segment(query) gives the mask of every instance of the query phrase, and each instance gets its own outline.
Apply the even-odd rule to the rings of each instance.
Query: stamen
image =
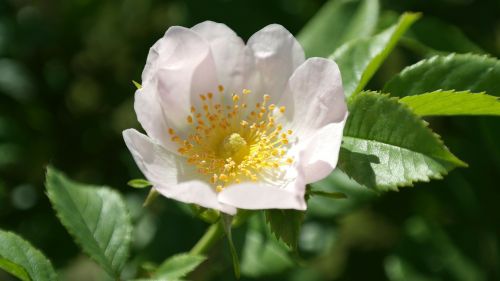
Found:
[[[181,139],[172,128],[167,129],[171,140],[179,145],[177,151],[185,158],[189,164],[194,166],[199,173],[206,176],[208,181],[214,186],[217,192],[221,191],[228,185],[248,181],[258,181],[263,174],[279,174],[283,166],[291,165],[294,160],[290,157],[286,158],[288,148],[289,138],[293,133],[292,129],[282,133],[283,126],[275,121],[274,110],[278,107],[274,104],[266,105],[271,99],[271,95],[263,95],[262,100],[248,106],[244,98],[252,92],[244,88],[240,94],[231,94],[232,105],[228,105],[222,97],[220,103],[213,103],[213,92],[199,95],[202,102],[200,111],[193,106],[189,109],[191,114],[186,117],[186,121],[192,129],[192,134],[188,135],[186,139]],[[226,94],[223,86],[219,85],[218,90],[222,95]],[[284,114],[286,107],[280,106],[279,111]],[[255,110],[245,110],[251,107]]]

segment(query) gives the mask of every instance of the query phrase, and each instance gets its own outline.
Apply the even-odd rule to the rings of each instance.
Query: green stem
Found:
[[[222,223],[219,221],[215,222],[217,223],[212,224],[201,238],[190,251],[190,254],[196,255],[205,254],[218,240],[224,236],[224,232]]]

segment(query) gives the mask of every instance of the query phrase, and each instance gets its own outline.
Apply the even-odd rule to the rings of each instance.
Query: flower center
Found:
[[[223,150],[221,154],[225,156],[225,158],[229,158],[230,157],[236,161],[239,162],[243,159],[245,155],[248,155],[248,146],[246,141],[240,134],[236,133],[232,133],[231,135],[227,136],[224,140],[222,147]]]
[[[205,175],[219,192],[228,184],[246,181],[256,181],[260,178],[279,175],[283,171],[280,167],[292,164],[294,160],[286,155],[289,147],[289,137],[293,134],[292,130],[284,131],[283,126],[275,120],[275,114],[284,114],[286,107],[278,107],[273,104],[268,104],[270,96],[264,95],[262,101],[250,106],[246,103],[247,96],[251,94],[250,90],[243,90],[241,94],[232,94],[229,101],[225,101],[224,86],[219,86],[219,102],[215,102],[216,98],[212,92],[200,96],[200,109],[192,106],[190,115],[186,117],[186,121],[192,129],[192,133],[183,139],[173,129],[169,128],[170,139],[179,145],[178,152],[187,159],[188,163],[195,166],[200,174]]]

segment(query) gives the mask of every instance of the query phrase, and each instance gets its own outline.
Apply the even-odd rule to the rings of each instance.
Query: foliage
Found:
[[[152,278],[158,279],[173,280],[177,280],[184,277],[202,263],[206,258],[199,255],[194,255],[185,253],[173,256],[163,262],[156,270]]]
[[[495,40],[498,6],[496,1],[392,1],[386,0],[270,1],[121,1],[70,1],[56,7],[44,2],[3,1],[0,5],[0,221],[0,227],[16,232],[39,247],[51,259],[61,278],[105,279],[91,274],[100,271],[81,257],[71,238],[112,278],[147,280],[153,279],[228,280],[235,278],[230,263],[238,276],[240,252],[242,278],[265,280],[495,280],[499,278],[497,236],[499,216],[496,173],[500,168],[500,127],[498,122],[500,85],[499,46]],[[139,78],[147,50],[169,25],[190,26],[208,18],[226,23],[246,38],[254,31],[271,22],[281,23],[298,36],[308,56],[330,57],[336,61],[341,71],[350,112],[337,170],[325,179],[308,187],[308,211],[276,210],[240,213],[232,220],[214,211],[174,203],[159,197],[146,180],[131,180],[127,189],[127,180],[142,176],[126,151],[120,132],[125,128],[138,126],[133,113],[133,93],[140,85],[130,80]],[[12,280],[4,272],[23,280],[57,280],[51,262],[28,242],[9,230],[0,233],[0,279]],[[203,253],[184,254],[202,234],[207,225],[196,217],[218,226]],[[44,196],[42,167],[51,162],[75,178],[90,182],[103,182],[117,188],[83,184],[68,178],[53,168],[48,169],[45,181],[48,196]],[[228,235],[229,250],[216,240]],[[395,193],[388,191],[411,185],[416,188]]]
[[[34,280],[35,281],[47,281],[56,280],[56,274],[51,263],[42,253],[16,234],[0,230],[0,267],[15,276],[24,281]]]
[[[397,99],[371,92],[363,92],[350,99],[350,117],[347,122],[344,132],[344,137],[339,164],[339,168],[358,182],[368,187],[377,188],[381,190],[396,190],[400,186],[407,186],[416,181],[428,181],[433,178],[440,178],[453,168],[467,165],[452,154],[443,144],[437,135],[428,129],[425,122],[403,105],[399,103]]]
[[[349,42],[338,48],[331,57],[338,63],[342,74],[344,91],[347,97],[357,93],[363,89],[379,67],[389,54],[404,33],[420,16],[419,14],[406,13],[402,15],[398,23],[379,34],[373,37],[360,39]]]
[[[47,170],[47,179],[46,184],[48,195],[59,218],[63,224],[83,249],[87,253],[97,262],[112,276],[118,276],[126,261],[128,256],[132,228],[125,204],[117,193],[108,188],[92,186],[77,183],[70,180],[50,166]]]

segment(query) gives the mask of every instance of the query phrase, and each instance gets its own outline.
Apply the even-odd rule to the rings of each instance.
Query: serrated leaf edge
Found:
[[[47,192],[46,193],[51,203],[51,206],[54,211],[60,222],[79,246],[81,250],[85,253],[94,261],[99,265],[103,267],[107,273],[113,276],[117,277],[120,273],[113,270],[113,265],[104,254],[102,256],[107,263],[106,266],[103,266],[97,257],[97,256],[90,252],[83,246],[84,244],[75,233],[72,229],[68,227],[62,218],[64,216],[58,212],[54,205],[53,200],[54,200],[53,196],[47,187],[49,178],[49,171],[52,172],[56,171],[61,174],[70,182],[77,185],[85,185],[89,188],[102,189],[114,193],[120,198],[122,203],[124,202],[122,197],[120,193],[107,186],[99,186],[90,184],[86,184],[75,181],[68,177],[63,173],[56,169],[50,166],[48,166],[46,170],[46,179],[45,184]],[[126,260],[130,255],[130,243],[132,239],[132,227],[128,227],[124,240],[129,244],[129,250],[126,254]],[[131,218],[128,210],[124,204],[125,218],[131,226]],[[98,242],[94,239],[93,242],[97,244],[98,248],[100,248]],[[91,234],[92,232],[86,223],[85,225]],[[76,207],[75,201],[70,202]],[[85,221],[83,218],[82,216],[82,220]],[[120,269],[119,270],[124,266],[122,265]]]
[[[50,267],[51,273],[52,276],[49,277],[53,278],[57,278],[57,275],[54,269],[52,262],[45,256],[43,252],[34,246],[29,241],[25,239],[21,236],[14,232],[0,229],[0,232],[2,232],[9,236],[14,237],[14,239],[19,239],[22,243],[26,243],[31,249],[34,252],[39,254],[39,256],[43,261],[48,263]],[[33,277],[23,266],[16,263],[12,261],[4,256],[0,256],[3,258],[19,266],[26,272],[29,277],[33,280]]]
[[[412,111],[412,109],[407,105],[401,102],[398,97],[393,97],[388,94],[375,91],[362,91],[358,94],[353,96],[353,98],[349,100],[349,104],[355,101],[355,100],[363,95],[382,96],[388,98],[387,100],[399,105],[402,109],[407,111],[418,123],[422,124],[423,129],[425,129],[429,131],[443,147],[454,159],[453,163],[460,167],[468,167],[468,164],[464,162],[455,156],[444,143],[440,135],[436,133],[429,128],[429,123],[422,119]],[[445,172],[430,175],[426,175],[426,179],[416,181],[414,180],[410,180],[396,184],[392,185],[384,185],[378,186],[376,187],[382,191],[389,190],[398,191],[400,187],[413,187],[413,184],[417,182],[428,182],[432,179],[443,179],[444,176],[448,174],[451,169],[450,169]],[[444,161],[449,162],[450,160],[441,158],[441,157],[432,156],[433,158],[437,158]],[[347,176],[361,185],[367,187],[356,180],[346,173]],[[396,145],[382,142],[379,142],[388,145],[400,147]],[[412,149],[401,147],[408,150],[413,151]],[[362,138],[352,137],[351,138],[361,139]],[[414,152],[420,153],[422,152],[415,151]],[[370,140],[364,139],[368,141],[374,141]]]

